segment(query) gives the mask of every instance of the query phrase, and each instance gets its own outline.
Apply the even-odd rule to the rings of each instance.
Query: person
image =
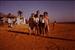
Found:
[[[45,33],[48,33],[49,31],[49,20],[48,13],[46,12],[42,13],[44,14],[45,26]]]
[[[56,22],[55,20],[53,23],[53,31],[56,23]]]
[[[42,15],[40,15],[39,20],[39,28],[40,32],[39,30],[40,34],[44,34],[45,32],[45,23],[44,16]]]
[[[40,11],[38,9],[36,12],[37,17],[39,17],[40,13]]]
[[[16,20],[16,24],[20,25],[20,21],[21,22],[19,17],[17,17]]]
[[[8,27],[11,28],[12,28],[12,26],[13,22],[11,17],[11,13],[9,13],[7,17],[8,17]]]
[[[8,31],[12,31],[11,30],[13,26],[13,23],[12,18],[8,18]]]
[[[35,15],[34,16],[33,21],[34,19],[34,26],[35,34],[40,35],[38,34],[39,32],[39,25],[38,27],[39,21],[39,10],[37,10]]]
[[[8,27],[12,27],[12,22],[11,18],[8,18]]]
[[[30,18],[29,19],[29,26],[30,34],[35,32],[33,30],[34,28],[34,13],[32,13]]]
[[[39,32],[39,27],[38,26],[39,22],[39,18],[37,14],[35,14],[34,19],[34,20],[35,32],[37,35]]]

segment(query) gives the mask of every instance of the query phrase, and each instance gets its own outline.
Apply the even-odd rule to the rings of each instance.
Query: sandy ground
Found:
[[[13,27],[12,30],[14,31],[11,32],[7,30],[9,30],[7,26],[8,25],[1,25],[0,28],[0,50],[75,50],[75,24],[56,24],[53,31],[52,27],[52,23],[50,26],[50,33],[49,31],[48,36],[43,36],[33,35],[35,34],[30,35],[28,34],[29,30],[28,31],[28,26],[24,25],[18,25]]]

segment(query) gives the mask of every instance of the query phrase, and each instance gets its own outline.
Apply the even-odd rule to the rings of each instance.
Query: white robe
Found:
[[[9,17],[8,19],[8,23],[12,23],[12,21]]]
[[[16,23],[19,24],[20,24],[21,20],[20,22],[20,18],[17,18],[17,19]]]

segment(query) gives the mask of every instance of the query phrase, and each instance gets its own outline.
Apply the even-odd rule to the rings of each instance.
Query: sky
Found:
[[[58,22],[75,22],[75,1],[0,1],[0,12],[5,13],[6,14],[11,13],[17,16],[17,11],[20,10],[23,12],[23,18],[24,16],[27,20],[31,15],[31,13],[35,13],[38,9],[40,12],[40,14],[43,14],[43,12],[47,11],[48,13],[49,18],[51,22],[55,21],[56,20]]]

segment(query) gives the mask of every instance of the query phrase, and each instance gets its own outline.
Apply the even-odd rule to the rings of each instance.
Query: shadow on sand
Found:
[[[34,33],[30,34],[33,36],[39,36],[44,38],[55,39],[68,41],[75,41],[74,39],[69,39],[57,37],[53,37],[47,36],[35,35]],[[28,32],[26,32],[14,31],[9,30],[9,32],[12,32],[22,34],[30,35]]]

